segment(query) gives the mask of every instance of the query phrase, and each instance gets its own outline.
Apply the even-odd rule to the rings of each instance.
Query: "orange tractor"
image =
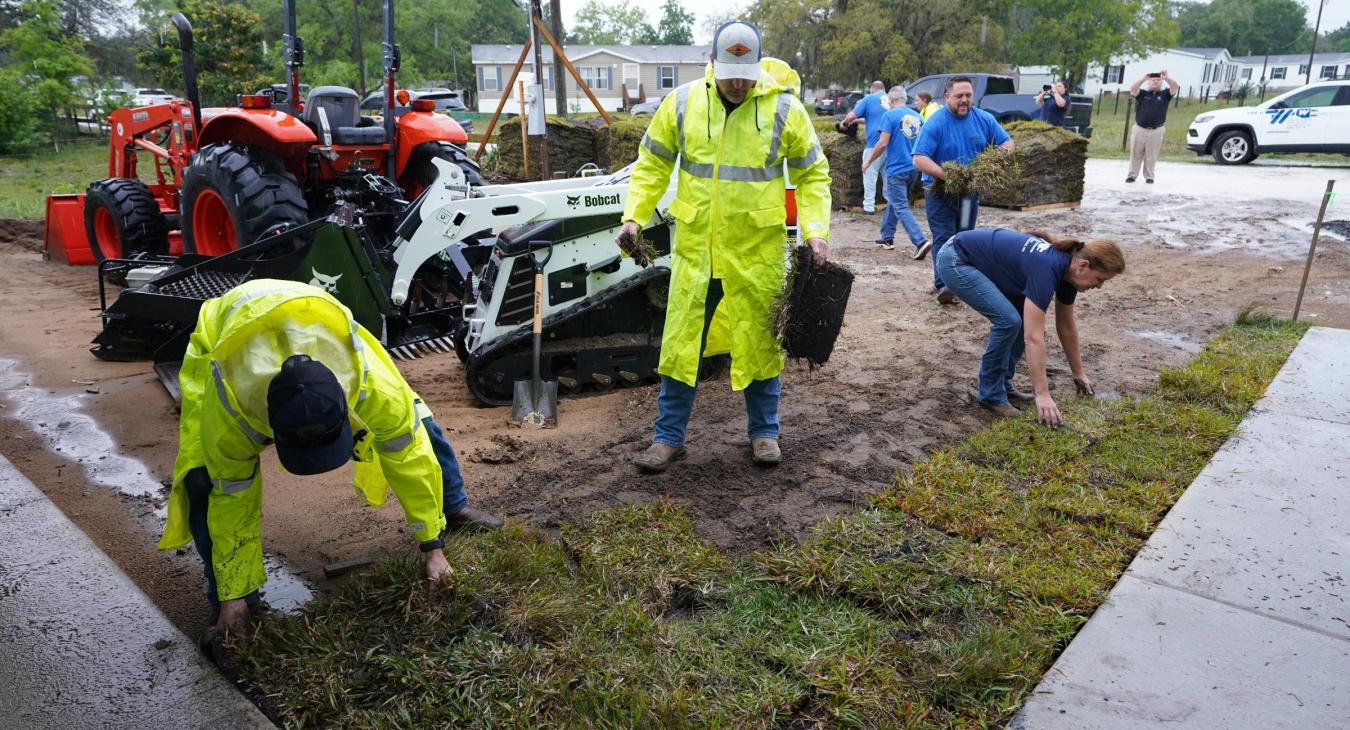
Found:
[[[329,215],[342,201],[360,205],[366,225],[392,233],[402,210],[437,178],[432,159],[442,158],[461,167],[469,184],[481,184],[476,166],[462,149],[468,137],[457,121],[435,112],[434,101],[409,102],[407,91],[394,91],[401,56],[393,38],[393,0],[385,0],[383,57],[386,106],[382,120],[361,116],[356,91],[331,85],[314,88],[300,101],[299,68],[303,66],[303,42],[296,32],[295,0],[284,0],[284,61],[288,77],[287,92],[240,96],[237,107],[201,109],[196,79],[191,26],[182,13],[172,16],[179,35],[187,100],[113,111],[108,120],[111,127],[108,178],[91,184],[84,194],[52,195],[47,202],[47,248],[52,256],[76,264],[180,254],[219,256],[268,236]],[[155,182],[148,185],[138,178],[137,153],[147,153],[153,161]]]

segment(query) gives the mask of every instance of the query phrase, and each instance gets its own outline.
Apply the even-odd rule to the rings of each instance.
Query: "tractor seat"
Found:
[[[349,88],[334,86],[321,86],[310,90],[302,118],[315,132],[322,144],[328,134],[335,145],[378,145],[387,143],[384,128],[376,126],[363,126],[359,110],[359,98],[355,91]]]

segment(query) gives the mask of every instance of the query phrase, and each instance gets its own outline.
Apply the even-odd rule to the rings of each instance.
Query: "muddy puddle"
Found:
[[[0,396],[8,403],[11,416],[41,437],[51,450],[76,463],[84,470],[87,486],[115,491],[131,507],[149,508],[148,516],[153,515],[157,532],[167,518],[167,484],[156,479],[144,463],[121,453],[116,443],[85,410],[87,393],[58,394],[32,386],[31,375],[20,370],[16,361],[0,358]],[[309,601],[313,595],[311,588],[283,563],[278,555],[264,554],[264,564],[268,580],[263,593],[274,610],[291,611]],[[73,387],[84,386],[91,393],[99,390],[94,382],[72,382]]]

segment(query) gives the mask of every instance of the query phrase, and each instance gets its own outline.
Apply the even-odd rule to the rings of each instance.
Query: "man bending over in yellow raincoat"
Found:
[[[659,368],[662,381],[653,444],[635,462],[646,471],[662,471],[682,456],[702,356],[731,353],[731,388],[745,391],[752,454],[756,463],[770,465],[780,462],[778,410],[784,355],[771,330],[771,307],[785,283],[786,240],[785,175],[795,184],[800,233],[813,251],[816,266],[826,263],[830,211],[829,170],[809,115],[797,95],[800,77],[783,61],[762,57],[759,31],[750,23],[735,20],[718,27],[705,77],[684,85],[665,97],[640,145],[618,242],[627,251],[666,190],[672,169],[679,163],[678,192],[668,211],[678,222]]]
[[[496,518],[469,507],[455,454],[429,410],[403,378],[379,342],[353,319],[348,309],[322,289],[295,282],[262,279],[249,282],[203,304],[178,378],[182,397],[179,446],[168,507],[168,521],[158,549],[170,551],[193,540],[202,559],[216,629],[241,630],[265,580],[261,539],[262,480],[258,455],[273,442],[282,466],[292,474],[309,475],[329,472],[354,459],[354,486],[372,506],[382,505],[391,487],[397,496],[426,561],[427,577],[434,580],[450,570],[440,537],[443,529],[473,524],[494,529],[502,524]]]

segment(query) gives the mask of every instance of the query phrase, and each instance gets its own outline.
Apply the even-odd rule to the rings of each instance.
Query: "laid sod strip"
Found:
[[[456,567],[452,578],[436,587],[426,584],[419,559],[396,556],[290,618],[259,623],[249,644],[233,648],[242,678],[286,727],[639,727],[643,728],[990,727],[1005,723],[1107,592],[1159,521],[1263,391],[1304,331],[1300,326],[1249,316],[1219,334],[1191,364],[1164,372],[1150,397],[1106,403],[1065,398],[1068,428],[1053,431],[1024,420],[1004,421],[926,459],[859,510],[819,523],[803,542],[733,559],[697,538],[690,515],[670,501],[607,510],[549,540],[514,524],[495,534],[454,537],[446,549]]]

